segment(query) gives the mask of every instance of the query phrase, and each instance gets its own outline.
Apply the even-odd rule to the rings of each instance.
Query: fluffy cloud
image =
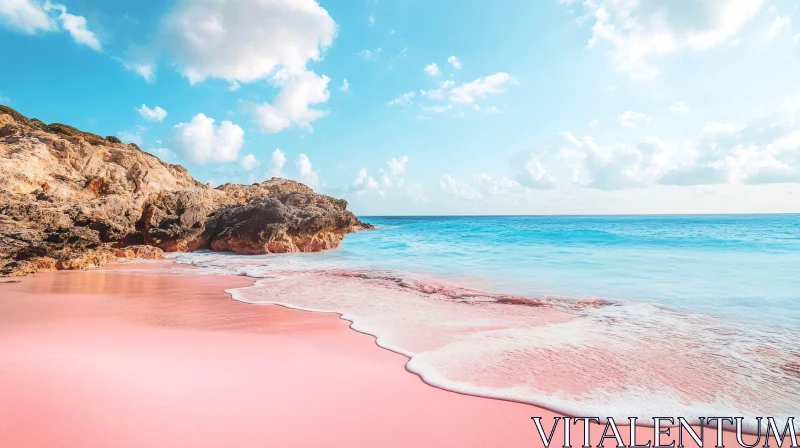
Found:
[[[659,2],[646,0],[593,0],[583,2],[584,13],[593,19],[592,36],[588,43],[589,48],[604,45],[610,46],[610,56],[617,69],[627,73],[634,78],[653,78],[660,72],[650,61],[652,57],[683,51],[694,51],[708,49],[733,39],[744,25],[751,20],[762,7],[763,0],[709,0],[688,2],[682,1]]]
[[[374,178],[368,174],[368,171],[366,167],[360,169],[352,185],[358,191],[379,190],[380,186]]]
[[[311,162],[307,156],[301,153],[296,160],[296,167],[298,171],[298,179],[313,189],[319,188],[319,180],[317,172],[313,168]]]
[[[408,162],[408,156],[403,155],[398,158],[391,158],[387,163],[389,171],[392,175],[399,175],[404,173],[406,169],[406,165]]]
[[[624,111],[619,117],[622,125],[626,127],[636,127],[640,123],[645,123],[650,121],[650,117],[645,114],[631,111]]]
[[[516,178],[518,184],[531,189],[549,189],[555,187],[555,179],[546,170],[543,166],[538,156],[534,155],[527,160],[521,170],[517,173]]]
[[[468,183],[458,181],[449,174],[445,174],[440,180],[441,189],[448,194],[469,201],[473,201],[482,199],[482,195]]]
[[[425,113],[442,113],[457,107],[467,107],[475,111],[483,111],[487,113],[495,113],[501,110],[494,106],[485,109],[476,103],[492,95],[504,93],[509,85],[516,83],[515,79],[505,72],[500,72],[489,76],[478,78],[470,82],[461,83],[451,80],[445,80],[438,82],[438,87],[430,90],[418,90],[422,99],[429,100],[427,105],[424,101],[420,105],[421,111]],[[415,92],[411,91],[401,95],[386,104],[391,105],[407,106],[413,103]]]
[[[325,116],[327,111],[312,108],[311,106],[325,103],[329,98],[328,84],[331,80],[326,76],[320,76],[313,72],[307,71],[281,82],[281,91],[272,104],[265,102],[253,109],[253,117],[262,132],[273,133],[295,126],[311,131],[312,129],[311,123],[316,120]]]
[[[456,56],[450,56],[447,60],[447,62],[453,66],[453,68],[457,70],[461,68],[462,66],[461,62],[459,60]]]
[[[148,108],[144,103],[141,108],[137,109],[141,116],[149,121],[162,121],[167,116],[167,112],[161,107],[157,106],[153,109]]]
[[[387,101],[387,105],[392,106],[406,106],[412,104],[415,93],[412,91],[403,94],[388,102]]]
[[[777,113],[744,126],[716,123],[705,125],[697,137],[678,143],[667,142],[654,137],[647,137],[635,142],[601,142],[589,136],[579,138],[567,132],[560,134],[562,142],[556,151],[550,150],[538,151],[530,155],[528,161],[514,161],[515,165],[526,167],[514,177],[523,187],[553,186],[565,183],[603,190],[613,190],[644,187],[657,184],[679,186],[727,184],[759,184],[800,182],[800,99],[789,103]]]
[[[778,34],[782,29],[791,23],[791,18],[787,16],[779,16],[775,18],[775,19],[770,29],[770,36],[774,36]]]
[[[489,197],[502,195],[519,194],[523,194],[530,190],[517,181],[503,176],[499,177],[493,177],[484,173],[480,173],[473,177],[471,181],[463,182],[457,180],[449,174],[445,174],[440,180],[440,186],[443,192],[449,195],[468,201],[479,201]]]
[[[199,112],[189,123],[181,123],[175,126],[173,138],[175,146],[183,155],[187,159],[195,163],[200,164],[227,162],[237,161],[239,151],[243,144],[244,132],[240,127],[229,121],[222,121],[219,126],[215,126],[215,120]]]
[[[251,82],[269,78],[279,72],[283,76],[305,73],[307,61],[316,61],[320,59],[322,50],[330,46],[336,34],[336,24],[325,9],[314,0],[279,1],[275,0],[180,0],[164,21],[162,29],[164,42],[179,70],[193,83],[201,82],[208,78],[218,78],[233,82]]]
[[[478,191],[485,195],[492,196],[507,194],[520,193],[527,190],[517,181],[503,176],[496,178],[484,173],[479,173],[473,180],[473,184]]]
[[[486,96],[505,92],[508,85],[514,81],[508,73],[500,72],[493,75],[479,78],[471,82],[463,84],[453,88],[450,92],[450,101],[457,104],[474,103],[477,99],[486,97]]]
[[[68,13],[65,6],[47,1],[43,4],[33,0],[0,0],[0,23],[17,30],[29,34],[34,34],[38,32],[53,32],[61,30],[68,32],[75,42],[89,47],[97,51],[102,50],[102,45],[93,32],[89,31],[87,22],[84,17]]]
[[[347,79],[344,79],[340,88],[341,91],[348,91],[350,87],[350,85]]]
[[[267,102],[253,108],[254,118],[263,132],[275,132],[295,126],[311,130],[310,123],[327,113],[310,107],[327,102],[329,95],[327,85],[331,78],[307,70],[307,63],[320,60],[323,51],[331,45],[336,33],[336,24],[325,9],[314,0],[281,1],[277,0],[181,0],[164,21],[162,27],[162,45],[170,55],[178,70],[193,84],[212,78],[224,79],[233,86],[266,79],[281,90],[272,103]]]
[[[435,62],[425,66],[424,68],[424,72],[430,76],[437,76],[441,73],[438,66]]]
[[[283,172],[283,168],[287,160],[284,152],[277,148],[271,153],[271,169],[268,175],[275,177],[279,177],[284,178],[286,177]]]
[[[155,64],[151,63],[134,63],[130,62],[122,61],[122,63],[126,70],[132,71],[137,74],[143,78],[148,82],[152,82],[155,78],[156,68]]]
[[[260,166],[260,162],[253,154],[249,154],[245,156],[240,160],[240,166],[246,170],[250,171]]]
[[[71,14],[68,13],[65,6],[58,4],[53,4],[46,0],[44,7],[45,11],[57,13],[62,28],[68,32],[76,42],[87,46],[97,51],[101,51],[101,46],[100,42],[93,33],[88,28],[86,19],[84,17]]]
[[[572,186],[608,191],[651,187],[655,185],[692,186],[727,184],[759,184],[800,183],[800,97],[772,115],[755,121],[745,126],[711,123],[703,127],[695,138],[675,143],[650,136],[631,142],[607,141],[589,136],[578,137],[568,132],[560,133],[558,142],[511,159],[515,171],[513,178],[491,176],[481,173],[468,181],[460,181],[449,175],[443,176],[439,182],[443,192],[466,200],[477,201],[496,195],[526,195],[533,189],[543,189]]]
[[[360,169],[350,187],[357,192],[375,191],[379,196],[385,196],[390,189],[397,188],[405,188],[406,184],[402,176],[406,170],[406,166],[409,160],[408,156],[403,155],[399,157],[394,157],[388,160],[385,165],[377,169],[380,180],[378,180],[370,174],[366,167]]]
[[[0,23],[28,34],[32,34],[42,31],[57,31],[57,26],[55,22],[39,3],[31,0],[0,0]]]

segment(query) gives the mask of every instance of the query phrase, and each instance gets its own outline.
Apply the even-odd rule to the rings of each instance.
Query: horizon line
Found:
[[[651,217],[666,216],[683,217],[694,216],[776,216],[774,215],[787,216],[800,215],[800,212],[755,212],[753,213],[638,213],[602,214],[438,214],[422,214],[418,215],[408,214],[387,215],[377,214],[356,214],[356,216],[365,217]]]

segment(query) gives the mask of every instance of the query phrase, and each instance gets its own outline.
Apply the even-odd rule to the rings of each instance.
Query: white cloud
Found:
[[[516,178],[519,184],[528,188],[537,189],[549,189],[555,187],[555,180],[546,170],[543,166],[538,156],[532,155],[526,162],[524,167],[517,173]]]
[[[430,64],[425,66],[424,68],[424,72],[430,76],[438,76],[440,73],[440,71],[437,64],[436,63],[432,63]]]
[[[298,171],[298,177],[300,182],[304,183],[313,189],[319,188],[319,180],[317,172],[313,168],[309,158],[304,154],[300,154],[296,161],[296,167]]]
[[[742,129],[732,124],[718,123],[707,123],[703,128],[703,133],[708,134],[716,134],[733,133],[737,132]]]
[[[307,63],[320,60],[323,51],[331,45],[336,35],[336,24],[325,9],[314,0],[279,1],[247,0],[210,1],[206,0],[182,0],[162,23],[160,45],[165,48],[179,71],[194,85],[211,77],[229,81],[233,86],[265,79],[281,89],[272,104],[265,102],[254,110],[255,119],[263,132],[276,132],[294,125],[309,129],[311,122],[325,115],[325,111],[313,110],[309,106],[326,102],[328,98],[327,84],[330,78],[307,70]]]
[[[33,34],[41,31],[50,32],[57,30],[57,24],[41,6],[38,2],[30,0],[0,0],[0,23],[7,26],[29,34]]]
[[[494,177],[485,173],[479,173],[468,182],[462,182],[458,181],[449,174],[444,175],[440,180],[440,186],[445,193],[468,201],[480,201],[487,197],[515,194],[524,194],[529,190],[518,181],[504,176]]]
[[[456,56],[450,56],[447,60],[447,62],[451,64],[453,68],[457,70],[461,68],[462,66],[461,62],[459,60]]]
[[[270,176],[277,177],[285,178],[286,176],[283,172],[283,168],[287,160],[284,152],[277,148],[271,153],[271,169],[269,173]]]
[[[163,22],[162,30],[163,36],[162,40],[180,71],[193,84],[209,78],[215,78],[246,83],[278,76],[283,78],[304,73],[308,62],[319,60],[323,50],[331,45],[336,33],[336,24],[325,9],[314,0],[276,1],[244,0],[210,1],[206,0],[185,0],[179,2]]]
[[[290,78],[281,84],[282,89],[272,104],[266,102],[256,107],[253,111],[254,119],[262,132],[275,133],[295,125],[311,132],[312,128],[311,123],[316,120],[325,116],[328,112],[323,110],[310,108],[310,106],[326,103],[330,95],[327,87],[330,80],[327,76],[319,76],[313,72],[308,71]]]
[[[359,55],[365,60],[373,62],[378,60],[383,49],[380,48],[373,49],[375,50],[366,49],[359,51]]]
[[[366,167],[362,168],[357,174],[350,187],[355,191],[359,193],[363,193],[371,191],[376,193],[381,196],[386,196],[391,189],[405,189],[409,192],[406,186],[406,182],[402,176],[406,170],[406,166],[409,160],[408,156],[403,155],[389,159],[384,166],[377,169],[380,176],[380,181],[371,175]]]
[[[481,98],[494,94],[505,93],[507,85],[515,81],[508,73],[500,72],[493,75],[479,78],[471,82],[455,87],[450,91],[449,100],[454,103],[459,104],[472,103]]]
[[[800,34],[795,34],[794,37],[795,44],[796,43],[800,42]]]
[[[229,121],[222,121],[219,126],[214,126],[215,120],[199,112],[189,123],[181,123],[175,126],[173,138],[176,147],[181,151],[185,158],[195,163],[200,164],[227,162],[237,161],[239,151],[243,144],[244,132],[240,127]]]
[[[75,42],[89,47],[96,51],[100,51],[102,46],[95,34],[88,29],[87,21],[84,17],[68,13],[66,6],[46,1],[42,4],[37,1],[29,0],[0,0],[0,24],[28,34],[34,34],[40,32],[55,32],[60,30],[67,31]]]
[[[421,100],[429,100],[427,105],[425,101],[420,104],[420,110],[426,114],[433,113],[442,113],[458,107],[463,109],[456,111],[458,115],[464,115],[464,106],[474,111],[482,111],[488,114],[497,113],[502,110],[495,106],[484,108],[476,103],[492,95],[504,93],[509,85],[516,83],[515,79],[505,72],[500,72],[489,76],[477,78],[473,81],[460,84],[452,80],[445,80],[438,82],[438,88],[427,90],[419,90]],[[398,105],[407,106],[413,103],[415,92],[411,91],[403,94],[388,103],[390,105]],[[420,118],[431,118],[423,114]]]
[[[161,107],[157,106],[153,109],[148,108],[144,103],[141,108],[137,109],[142,117],[149,121],[162,121],[167,116],[167,112]]]
[[[484,173],[480,173],[473,178],[473,183],[476,189],[483,194],[490,196],[494,196],[525,192],[526,190],[519,182],[503,176],[496,178]]]
[[[632,78],[649,79],[658,75],[659,69],[652,65],[650,60],[655,56],[671,54],[681,51],[696,51],[705,50],[732,40],[747,22],[751,20],[762,7],[763,0],[731,0],[673,1],[662,2],[638,0],[587,0],[582,3],[586,16],[593,18],[592,35],[588,43],[589,48],[605,44],[609,45],[611,59],[618,70],[628,73]]]
[[[6,104],[10,104],[12,101],[9,97],[5,96],[0,96],[0,103]]]
[[[374,26],[376,20],[373,14],[368,17],[368,22],[370,27]]]
[[[406,165],[409,159],[407,155],[403,155],[398,158],[391,158],[387,163],[389,170],[392,175],[396,175],[403,174],[406,169]]]
[[[689,106],[683,101],[678,101],[669,106],[670,111],[677,113],[682,113],[684,114],[689,112],[690,110]]]
[[[406,106],[412,104],[415,93],[413,91],[402,94],[396,98],[388,102],[387,105],[392,106],[396,105],[401,106]]]
[[[800,184],[800,97],[772,116],[757,120],[745,126],[714,123],[708,125],[697,136],[678,143],[665,141],[655,137],[646,137],[634,142],[604,141],[587,136],[577,137],[569,132],[559,133],[560,143],[514,157],[511,161],[516,171],[512,179],[479,174],[470,181],[461,183],[448,174],[440,180],[441,189],[446,193],[469,200],[480,200],[493,195],[527,195],[533,189],[546,189],[572,186],[607,191],[648,188],[660,185],[678,186],[739,185],[793,183]]]
[[[672,166],[679,155],[677,148],[654,137],[647,137],[635,144],[617,143],[601,144],[590,137],[576,138],[567,132],[561,135],[568,144],[560,150],[561,159],[573,171],[572,182],[587,187],[602,190],[613,190],[640,187],[651,184]]]
[[[53,4],[48,1],[46,1],[43,7],[45,11],[54,11],[58,13],[58,17],[61,23],[62,28],[68,32],[76,42],[87,46],[96,51],[101,51],[101,45],[97,37],[88,29],[86,20],[84,17],[71,14],[68,13],[65,6],[58,4]]]
[[[348,91],[350,86],[350,85],[347,79],[344,79],[340,88],[341,91]]]
[[[469,201],[481,200],[483,196],[468,183],[458,181],[449,174],[445,174],[440,181],[440,185],[443,191],[448,194]]]
[[[619,117],[621,122],[623,126],[628,127],[636,127],[640,123],[645,123],[650,121],[650,117],[645,114],[641,113],[634,112],[629,110],[622,113]]]
[[[782,29],[791,23],[791,18],[788,16],[779,16],[775,18],[775,19],[770,28],[770,33],[769,31],[770,36],[774,36],[778,34]]]
[[[131,71],[137,74],[143,78],[148,82],[152,82],[155,78],[156,69],[156,65],[152,63],[134,63],[121,60],[122,63],[126,70]]]
[[[360,191],[379,190],[380,186],[374,178],[368,174],[366,167],[360,169],[355,179],[352,184],[356,191]]]
[[[597,118],[593,118],[589,123],[589,126],[594,128],[595,126],[596,128],[599,124],[599,122]]]
[[[249,154],[240,159],[240,164],[245,170],[250,171],[260,166],[260,162],[253,154]]]

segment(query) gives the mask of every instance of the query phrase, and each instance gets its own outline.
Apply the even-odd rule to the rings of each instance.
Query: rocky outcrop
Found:
[[[47,125],[36,119],[30,119],[7,107],[0,105],[0,274],[19,275],[58,269],[82,269],[100,266],[119,257],[157,259],[167,252],[207,249],[248,254],[319,251],[336,248],[347,233],[372,228],[349,212],[345,201],[318,194],[301,183],[275,178],[253,185],[226,184],[214,189],[193,179],[184,167],[166,163],[132,145],[124,144],[114,137],[103,138],[62,124]]]

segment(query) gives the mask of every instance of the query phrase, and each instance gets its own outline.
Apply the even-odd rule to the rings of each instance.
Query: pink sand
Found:
[[[188,275],[156,276],[144,268],[138,274],[109,271],[52,273],[23,278],[20,283],[0,283],[0,447],[18,448],[51,447],[73,448],[152,447],[529,447],[542,446],[530,416],[543,416],[545,425],[552,425],[553,412],[527,405],[455,394],[429,386],[403,368],[407,358],[377,347],[371,337],[350,330],[346,322],[333,315],[302,312],[279,307],[246,305],[229,299],[224,289],[251,284],[251,280],[241,277]],[[578,447],[583,433],[575,426],[573,440]]]

